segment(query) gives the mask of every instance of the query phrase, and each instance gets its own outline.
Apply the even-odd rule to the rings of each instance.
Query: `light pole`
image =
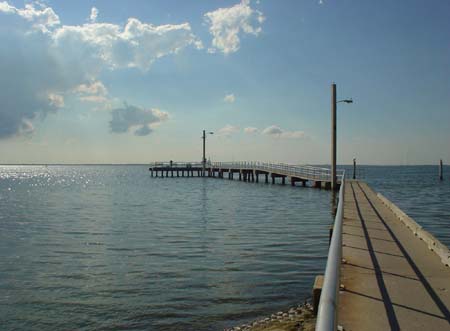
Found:
[[[203,137],[202,135],[203,143],[203,150],[202,167],[202,174],[203,178],[205,176],[206,166],[206,156],[205,152],[206,138],[206,132],[207,131],[203,130]],[[215,134],[212,132],[208,132],[208,134]]]
[[[335,191],[337,187],[336,182],[337,182],[336,177],[336,121],[336,117],[337,103],[343,102],[348,103],[353,103],[353,99],[347,99],[336,101],[336,85],[334,82],[332,85],[332,115],[331,113],[332,121],[332,130],[331,141],[332,145],[331,158],[331,189]]]

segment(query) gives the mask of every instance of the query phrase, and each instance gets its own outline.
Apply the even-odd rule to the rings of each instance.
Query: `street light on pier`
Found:
[[[214,132],[210,132],[206,133],[206,130],[203,130],[203,137],[202,135],[203,143],[203,150],[202,167],[202,173],[203,177],[205,176],[206,166],[206,156],[205,152],[206,138],[206,134],[214,134]]]
[[[336,117],[337,103],[346,103],[348,104],[353,103],[353,99],[345,99],[337,101],[336,98],[336,85],[334,82],[332,85],[332,133],[331,137],[332,141],[331,164],[331,189],[335,191],[337,187],[336,172]]]

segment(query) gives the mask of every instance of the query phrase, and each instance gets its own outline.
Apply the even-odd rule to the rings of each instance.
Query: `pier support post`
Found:
[[[440,159],[439,172],[439,178],[442,182],[443,178],[443,163],[442,159]]]
[[[290,178],[291,182],[291,186],[295,186],[295,179],[292,177]]]
[[[285,185],[285,178],[287,177],[283,176],[282,179],[282,185]]]
[[[353,179],[356,179],[356,158],[353,158]]]
[[[271,175],[272,179],[272,184],[275,184],[275,177],[272,173]]]
[[[320,275],[316,276],[313,287],[312,295],[313,303],[313,313],[315,316],[317,315],[320,298],[323,285],[324,276],[323,275]]]
[[[255,178],[257,184],[259,181],[259,173],[255,171]]]
[[[268,184],[268,175],[266,172],[265,177],[265,183]]]
[[[239,174],[239,181],[243,180],[242,179],[242,171],[240,171]]]

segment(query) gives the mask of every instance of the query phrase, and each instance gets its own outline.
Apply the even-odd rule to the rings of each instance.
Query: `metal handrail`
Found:
[[[339,198],[336,216],[335,218],[332,236],[330,244],[325,272],[323,285],[321,293],[315,331],[333,331],[337,329],[338,318],[337,313],[339,293],[340,283],[340,270],[342,255],[342,235],[344,206],[345,180],[345,171],[341,178],[341,185],[339,193]]]

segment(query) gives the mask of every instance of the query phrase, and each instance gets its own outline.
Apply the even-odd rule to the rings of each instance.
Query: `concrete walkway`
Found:
[[[369,330],[450,330],[450,268],[442,264],[440,259],[419,239],[395,217],[392,211],[387,208],[370,188],[365,183],[356,181],[347,181],[345,194],[343,239],[343,258],[347,261],[341,265],[341,282],[346,288],[340,292],[339,303],[339,323],[346,331]]]

